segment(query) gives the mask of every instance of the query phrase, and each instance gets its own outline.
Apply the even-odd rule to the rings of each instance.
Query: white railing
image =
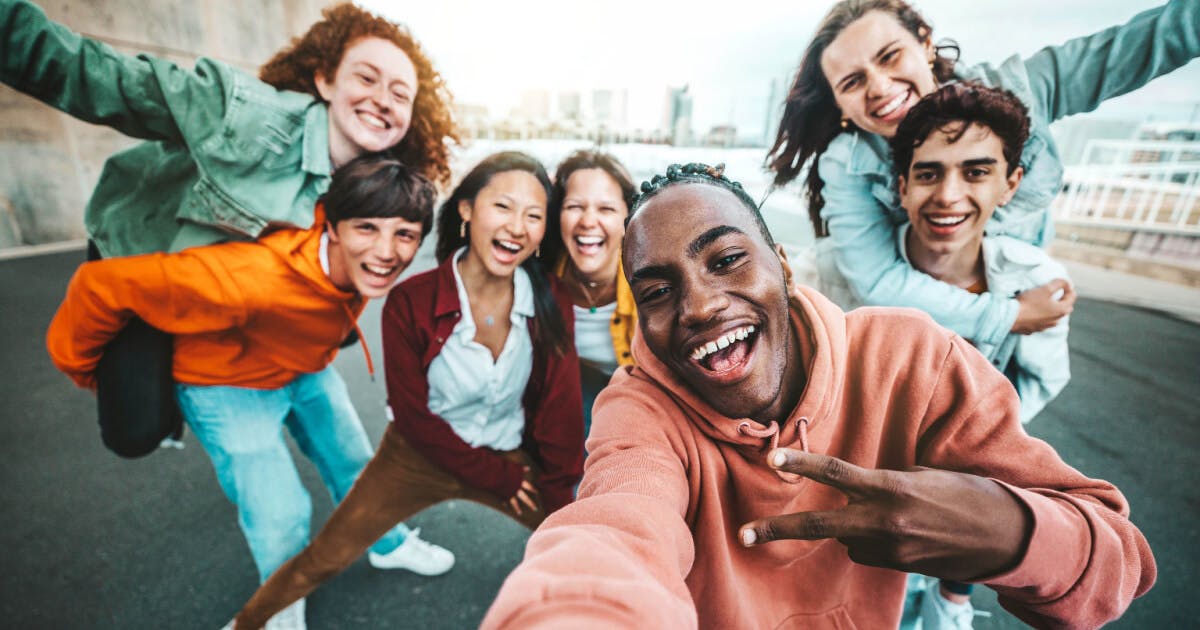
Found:
[[[1063,189],[1051,205],[1058,223],[1103,227],[1153,233],[1200,236],[1200,142],[1114,141],[1092,141],[1086,146],[1083,164],[1065,169]]]

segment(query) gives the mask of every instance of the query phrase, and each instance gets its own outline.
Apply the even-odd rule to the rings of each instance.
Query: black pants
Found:
[[[175,396],[172,368],[173,337],[135,317],[105,348],[96,370],[98,417],[102,442],[113,452],[123,457],[134,458],[146,455],[155,450],[165,437],[181,437],[183,424]],[[102,258],[93,243],[89,242],[88,261]]]

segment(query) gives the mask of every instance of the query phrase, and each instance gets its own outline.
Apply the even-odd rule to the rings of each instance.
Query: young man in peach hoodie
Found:
[[[619,370],[597,401],[579,499],[546,520],[529,541],[525,560],[508,578],[484,621],[484,628],[630,627],[683,628],[895,628],[900,617],[906,570],[958,581],[984,583],[998,592],[1003,605],[1027,623],[1045,627],[1094,627],[1118,616],[1154,583],[1156,568],[1146,540],[1128,519],[1128,505],[1115,486],[1085,477],[1064,463],[1050,446],[1023,433],[1014,387],[969,344],[914,309],[863,308],[846,315],[811,288],[794,286],[782,249],[774,244],[752,200],[717,169],[691,163],[645,184],[628,226],[623,254],[641,322],[632,348],[638,367]]]

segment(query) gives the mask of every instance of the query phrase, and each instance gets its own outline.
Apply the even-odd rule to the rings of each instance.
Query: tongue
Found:
[[[712,354],[709,363],[712,370],[718,372],[724,372],[744,362],[748,352],[748,344],[743,341],[738,341],[724,349]]]

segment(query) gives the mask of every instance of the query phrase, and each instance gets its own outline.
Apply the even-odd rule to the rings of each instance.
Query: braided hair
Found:
[[[774,247],[775,243],[766,225],[758,206],[745,190],[740,182],[734,181],[725,176],[723,163],[712,166],[701,163],[689,163],[684,165],[673,164],[668,167],[665,175],[655,175],[651,180],[642,182],[639,194],[634,198],[626,224],[631,220],[638,210],[647,203],[649,199],[666,188],[676,184],[705,184],[720,187],[729,191],[750,211],[761,234],[769,246]]]

